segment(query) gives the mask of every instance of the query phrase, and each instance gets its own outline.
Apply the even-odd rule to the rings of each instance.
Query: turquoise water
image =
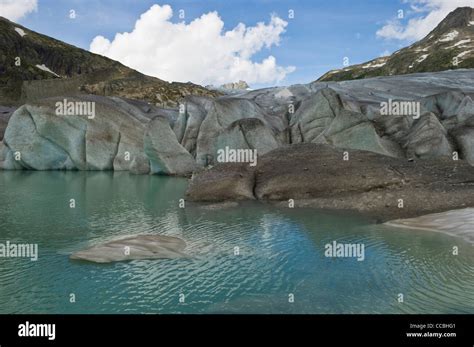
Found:
[[[474,246],[459,239],[437,233],[397,229],[371,224],[367,219],[347,214],[323,212],[306,209],[280,209],[261,203],[247,203],[239,207],[211,208],[188,204],[184,209],[179,208],[179,199],[183,198],[187,182],[183,179],[154,176],[137,176],[126,173],[79,172],[0,172],[0,242],[35,243],[39,244],[39,259],[35,262],[22,258],[0,258],[0,313],[474,313]],[[178,236],[187,241],[190,259],[168,260],[144,260],[102,265],[68,260],[71,253],[97,243],[127,235],[148,233]],[[324,245],[335,240],[344,243],[364,243],[366,260],[360,262],[353,258],[328,258],[324,256]],[[459,246],[459,256],[452,255],[452,246]],[[70,199],[76,199],[76,209],[69,208]],[[404,303],[397,301],[399,293],[403,294]],[[76,303],[69,302],[72,292],[76,298]],[[294,295],[294,302],[289,302],[290,294]]]

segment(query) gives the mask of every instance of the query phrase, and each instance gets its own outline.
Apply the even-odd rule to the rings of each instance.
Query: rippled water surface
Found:
[[[372,224],[361,217],[303,209],[281,209],[258,203],[247,203],[237,208],[205,208],[189,204],[183,209],[179,208],[179,201],[184,195],[187,180],[154,176],[136,176],[124,173],[0,172],[0,242],[39,243],[39,260],[0,258],[0,313],[372,313],[474,313],[474,247],[461,239],[437,233],[391,228]],[[162,234],[181,237],[187,242],[190,259],[168,260],[144,260],[101,265],[68,260],[71,253],[94,244],[132,234]],[[365,244],[365,260],[360,262],[353,258],[325,258],[324,245],[333,241]],[[76,199],[76,209],[69,208],[70,199]],[[453,246],[459,247],[459,256],[452,255]],[[70,303],[70,293],[75,293],[76,303]],[[400,292],[405,300],[402,304],[397,301]],[[294,302],[289,302],[289,294],[294,294]]]

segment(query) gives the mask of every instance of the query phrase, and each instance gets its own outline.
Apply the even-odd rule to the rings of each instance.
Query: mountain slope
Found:
[[[337,81],[359,79],[371,77],[396,75],[420,72],[433,72],[461,68],[474,68],[474,9],[469,7],[462,7],[453,11],[431,32],[424,38],[408,47],[402,49],[389,56],[377,58],[362,64],[353,65],[339,70],[333,70],[320,77],[317,81]]]
[[[177,101],[184,96],[191,94],[212,96],[217,94],[203,87],[190,83],[169,83],[160,79],[144,75],[117,62],[105,57],[98,55],[32,31],[0,16],[0,105],[20,104],[28,100],[61,94],[89,93],[94,94],[126,97],[144,100],[166,106],[176,105]]]

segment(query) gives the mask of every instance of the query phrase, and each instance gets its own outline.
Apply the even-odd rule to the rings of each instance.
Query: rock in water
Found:
[[[174,259],[188,257],[183,251],[186,247],[185,241],[179,238],[175,237],[160,235],[139,235],[108,242],[80,251],[73,253],[69,258],[73,260],[83,260],[98,263],[108,263],[120,261],[124,261],[142,259]]]
[[[339,149],[328,145],[306,144],[295,144],[274,150],[260,157],[256,167],[251,168],[246,164],[219,164],[210,169],[194,174],[186,193],[188,199],[192,201],[232,201],[249,199],[281,201],[286,207],[291,198],[299,206],[338,210],[354,210],[371,214],[379,220],[416,217],[420,215],[470,206],[474,206],[474,170],[466,161],[447,158],[426,159],[410,161],[406,159],[394,158],[367,151]]]
[[[188,201],[219,202],[233,200],[250,200],[255,199],[254,194],[254,188],[255,182],[254,169],[247,164],[231,163],[224,163],[216,166],[211,169],[202,171],[194,175],[191,180],[186,194]]]
[[[419,217],[407,219],[400,219],[387,222],[384,224],[391,226],[401,228],[425,230],[440,232],[453,236],[460,237],[469,242],[474,244],[474,208],[467,208],[465,209],[453,210],[440,213],[424,215]]]

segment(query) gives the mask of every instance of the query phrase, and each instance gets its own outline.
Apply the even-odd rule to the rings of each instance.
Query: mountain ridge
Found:
[[[19,105],[27,101],[66,93],[73,94],[81,94],[85,93],[106,96],[117,96],[142,100],[162,106],[176,106],[181,98],[189,94],[208,96],[217,96],[216,92],[192,83],[169,82],[153,77],[145,75],[118,62],[106,57],[92,53],[51,37],[36,32],[0,16],[0,104],[7,105]],[[49,81],[55,81],[54,86]]]
[[[340,81],[382,76],[400,75],[421,72],[434,72],[452,69],[467,68],[474,68],[474,9],[470,7],[459,7],[447,15],[427,36],[407,47],[401,49],[388,56],[376,58],[367,62],[329,71],[322,76],[316,81]]]

